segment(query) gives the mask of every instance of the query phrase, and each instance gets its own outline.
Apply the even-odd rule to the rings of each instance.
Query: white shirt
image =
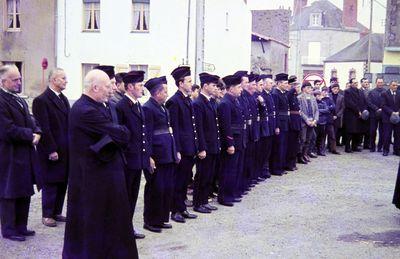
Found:
[[[134,103],[132,104],[137,104],[138,102],[138,100],[136,100],[132,97],[126,93],[124,95]]]
[[[211,97],[206,95],[207,94],[205,94],[201,92],[201,94],[205,97],[206,97],[207,100],[210,101]]]
[[[49,86],[49,88],[53,93],[54,91],[54,93],[57,97],[61,97],[59,96],[61,93],[60,91],[60,93],[56,91],[53,89],[51,89],[53,88]]]

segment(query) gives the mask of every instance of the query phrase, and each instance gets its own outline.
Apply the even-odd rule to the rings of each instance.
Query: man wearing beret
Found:
[[[195,161],[195,157],[204,158],[206,154],[202,153],[198,153],[198,141],[195,120],[195,114],[190,96],[192,88],[192,83],[190,67],[184,66],[175,68],[171,73],[179,90],[167,101],[166,106],[169,111],[171,120],[171,124],[175,137],[176,146],[180,160],[179,164],[177,165],[174,182],[174,195],[171,210],[171,219],[180,223],[184,223],[186,219],[192,219],[197,218],[197,216],[188,212],[185,202],[186,198],[188,184],[192,175],[192,171]]]
[[[208,196],[212,191],[212,183],[217,171],[216,163],[220,150],[219,126],[215,101],[213,97],[219,81],[219,76],[204,73],[199,74],[201,91],[198,97],[194,100],[193,105],[195,113],[196,123],[196,127],[198,135],[199,145],[199,157],[196,161],[196,174],[194,180],[194,187],[193,198],[194,210],[201,213],[209,213],[212,211],[218,209],[214,206],[208,204]]]
[[[400,123],[395,124],[391,122],[391,116],[399,116],[400,108],[400,98],[398,90],[398,85],[397,81],[391,81],[388,90],[382,94],[382,106],[383,114],[382,112],[383,130],[383,156],[387,156],[389,154],[390,144],[392,133],[394,137],[393,152],[394,155],[400,156]]]
[[[238,193],[239,193],[238,176],[242,174],[241,161],[243,161],[245,142],[246,126],[244,118],[243,109],[238,100],[238,98],[241,94],[242,90],[241,85],[242,77],[234,75],[230,75],[223,78],[223,80],[226,86],[227,92],[218,105],[218,117],[220,128],[221,149],[220,162],[220,169],[219,186],[218,201],[221,205],[228,206],[233,206],[233,202],[239,202]]]
[[[288,74],[281,73],[277,74],[275,80],[277,84],[277,88],[274,89],[272,93],[276,109],[277,115],[277,123],[275,133],[274,143],[273,148],[273,159],[271,165],[271,174],[281,176],[286,173],[284,170],[286,160],[287,146],[287,139],[289,128],[289,122],[290,110],[288,98],[286,93],[288,89]]]
[[[129,201],[131,208],[131,213],[130,217],[132,222],[139,191],[142,170],[150,168],[150,158],[148,152],[148,143],[146,133],[146,129],[144,112],[138,99],[142,97],[143,93],[143,89],[144,71],[132,71],[124,75],[123,80],[125,88],[125,94],[122,99],[122,100],[117,103],[116,108],[119,124],[127,127],[130,132],[130,139],[127,147],[124,151],[125,158],[127,163],[125,167],[125,175]],[[135,239],[141,239],[145,237],[144,235],[136,232],[133,227]]]
[[[153,78],[147,81],[145,86],[149,91],[151,95],[149,99],[143,106],[143,110],[145,115],[150,159],[150,168],[144,170],[146,181],[144,193],[144,228],[150,231],[158,233],[164,229],[173,228],[168,222],[173,195],[173,189],[175,168],[180,159],[177,156],[174,134],[171,127],[169,113],[164,104],[168,96],[167,83],[165,76],[157,78]]]

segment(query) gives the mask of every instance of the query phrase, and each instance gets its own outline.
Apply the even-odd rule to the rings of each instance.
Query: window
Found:
[[[83,0],[84,16],[83,14],[84,24],[84,31],[99,31],[100,29],[100,0]]]
[[[130,66],[130,71],[134,70],[138,71],[141,70],[145,72],[144,77],[145,81],[148,77],[148,65],[130,65],[129,68]]]
[[[321,13],[312,13],[310,16],[310,26],[321,26],[322,22],[321,15]]]
[[[7,27],[7,31],[20,31],[21,26],[20,21],[20,0],[7,0],[7,19],[6,23]]]
[[[84,79],[87,73],[93,69],[95,67],[99,65],[100,64],[90,63],[82,63],[82,90],[84,86]]]
[[[150,9],[150,0],[132,0],[133,12],[133,31],[149,31],[149,15]]]

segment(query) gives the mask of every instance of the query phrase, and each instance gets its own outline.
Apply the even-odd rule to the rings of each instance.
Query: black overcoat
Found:
[[[355,134],[363,132],[363,123],[361,118],[359,114],[366,108],[366,104],[363,92],[356,88],[351,87],[351,88],[344,90],[344,102],[345,106],[343,118],[343,123],[346,130],[349,133]]]

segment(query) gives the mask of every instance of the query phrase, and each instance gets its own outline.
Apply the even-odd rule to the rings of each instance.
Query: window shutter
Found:
[[[132,3],[136,3],[149,4],[150,2],[150,0],[132,0]]]

